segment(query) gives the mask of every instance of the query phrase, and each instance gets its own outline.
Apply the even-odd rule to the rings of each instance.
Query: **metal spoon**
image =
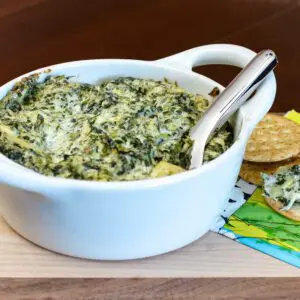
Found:
[[[195,125],[191,132],[191,137],[194,141],[191,163],[190,169],[197,168],[203,164],[204,151],[206,145],[212,137],[215,131],[221,128],[233,113],[245,102],[263,81],[270,72],[274,69],[278,62],[275,53],[270,50],[264,50],[257,54],[249,63],[217,98],[204,114],[200,121]]]

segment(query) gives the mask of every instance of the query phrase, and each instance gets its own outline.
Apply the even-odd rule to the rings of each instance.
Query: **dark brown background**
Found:
[[[147,60],[153,60],[199,45],[219,42],[241,44],[257,51],[266,48],[271,48],[277,53],[280,63],[276,71],[278,82],[278,92],[276,101],[273,107],[273,111],[285,111],[292,108],[300,109],[299,81],[298,68],[300,60],[300,9],[299,2],[295,0],[185,0],[149,0],[145,1],[125,0],[88,0],[0,0],[0,35],[1,39],[0,52],[0,84],[26,72],[44,66],[66,61],[93,58],[131,58]],[[224,84],[228,83],[238,71],[234,68],[214,66],[196,69]]]
[[[211,0],[204,1],[172,0],[123,1],[119,0],[0,0],[0,84],[26,72],[44,66],[66,61],[93,58],[129,58],[153,60],[193,47],[205,44],[220,42],[244,45],[257,51],[266,48],[271,48],[277,53],[280,63],[276,71],[278,82],[278,93],[273,111],[284,111],[294,108],[300,111],[299,75],[300,49],[300,3],[295,0]],[[0,299],[172,299],[272,299],[299,299],[299,281],[293,280],[230,279],[226,281],[222,279],[192,280],[118,280],[104,281],[72,280],[58,281],[29,279],[24,281],[16,281],[8,280],[0,282]],[[211,77],[226,85],[237,72],[235,68],[214,66],[196,70]]]

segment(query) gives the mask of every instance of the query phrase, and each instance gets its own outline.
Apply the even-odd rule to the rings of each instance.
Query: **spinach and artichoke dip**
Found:
[[[264,195],[271,198],[276,201],[280,201],[282,204],[282,210],[288,210],[292,208],[295,203],[300,203],[300,165],[294,165],[296,166],[282,168],[277,171],[274,175],[262,174],[262,176],[264,183]]]
[[[79,83],[66,76],[49,76],[42,82],[38,82],[38,76],[30,76],[17,84],[0,102],[0,151],[10,159],[28,168],[45,175],[88,180],[113,181],[135,180],[153,177],[160,173],[155,169],[163,162],[185,169],[189,168],[193,143],[189,135],[190,130],[208,107],[208,101],[201,96],[189,93],[174,83],[166,80],[160,81],[140,79],[125,77],[107,80],[98,85]],[[227,149],[232,143],[232,128],[227,123],[215,136],[207,146],[204,159],[206,162],[215,158]]]

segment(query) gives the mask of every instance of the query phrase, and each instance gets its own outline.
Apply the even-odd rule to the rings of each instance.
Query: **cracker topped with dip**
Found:
[[[252,134],[247,145],[244,161],[240,171],[240,177],[246,181],[263,187],[263,195],[268,205],[280,214],[292,220],[300,221],[300,142],[300,127],[297,123],[279,115],[273,114],[267,114],[264,118],[258,125]]]
[[[267,203],[275,210],[279,213],[293,220],[300,221],[300,165],[295,165],[295,166],[279,168],[273,175],[266,174],[262,174],[263,181],[264,195]]]

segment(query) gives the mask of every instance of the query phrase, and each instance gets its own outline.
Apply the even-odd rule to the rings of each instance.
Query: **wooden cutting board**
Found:
[[[92,261],[68,257],[45,250],[35,245],[21,237],[9,227],[2,217],[0,219],[0,277],[132,277],[227,277],[235,277],[300,276],[300,270],[280,261],[244,246],[238,243],[212,232],[209,233],[194,243],[186,247],[171,253],[151,258],[133,261],[117,262],[106,262]]]

